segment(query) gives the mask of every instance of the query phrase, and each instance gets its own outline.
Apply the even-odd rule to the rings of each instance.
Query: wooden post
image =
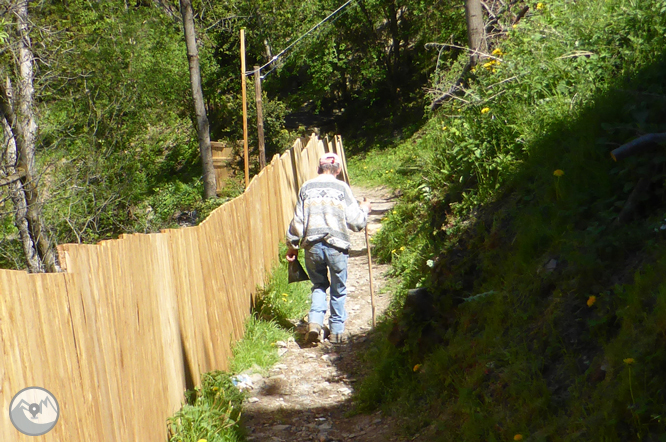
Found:
[[[260,164],[260,169],[263,170],[266,166],[266,160],[264,136],[263,114],[262,103],[262,93],[260,69],[259,66],[254,66],[255,88],[256,107],[257,117],[258,139],[259,158]]]
[[[241,67],[242,89],[242,98],[243,120],[243,130],[244,152],[245,188],[247,189],[249,185],[249,172],[248,149],[247,120],[247,108],[246,85],[246,74],[245,51],[245,42],[244,29],[240,29],[240,47]]]
[[[365,237],[368,261],[369,281],[369,285],[371,298],[372,324],[374,329],[376,326],[376,314],[373,279],[372,261],[371,248],[367,223],[364,230],[365,234]],[[343,178],[347,185],[350,185],[345,155],[341,136],[334,136],[334,143],[337,151],[336,153],[340,156],[342,163],[341,167],[343,168]],[[368,222],[369,220],[369,213],[368,215]]]

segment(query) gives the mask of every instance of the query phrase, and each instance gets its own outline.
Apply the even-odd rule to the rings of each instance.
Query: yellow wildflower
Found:
[[[362,167],[365,169],[367,169],[367,166]]]
[[[396,252],[396,249],[394,249],[390,252],[393,254],[397,253]]]
[[[398,211],[394,210],[393,209],[392,214],[396,215],[398,213],[396,212]]]
[[[475,73],[476,71],[476,67],[472,67],[471,70],[472,73]]]
[[[415,372],[419,371],[422,365],[421,364],[417,364],[413,367],[413,371]]]
[[[442,129],[443,131],[447,130],[447,126],[443,126]]]
[[[394,169],[391,169],[390,172],[393,173],[394,171]]]
[[[405,246],[401,246],[403,247],[400,247],[400,251],[404,251],[405,250]]]
[[[518,24],[513,24],[512,27],[514,29],[516,29],[518,26]]]
[[[635,363],[635,360],[632,358],[627,358],[623,360],[624,363],[628,365],[631,365]]]
[[[481,114],[485,114],[489,112],[490,110],[490,108],[486,107],[482,109],[481,110]]]
[[[589,296],[587,303],[588,307],[591,307],[596,301],[596,297],[592,295],[593,296]]]
[[[201,439],[196,442],[207,442],[207,440],[205,439]]]
[[[523,436],[520,434],[516,434],[513,439],[514,441],[518,441],[523,440]]]
[[[499,56],[501,56],[505,54],[500,50],[502,49],[497,48],[492,51],[492,55]]]
[[[544,7],[543,3],[539,2],[540,3],[537,3],[536,9],[538,10],[542,10]]]
[[[553,176],[560,177],[564,175],[564,171],[560,169],[558,169],[553,172]]]

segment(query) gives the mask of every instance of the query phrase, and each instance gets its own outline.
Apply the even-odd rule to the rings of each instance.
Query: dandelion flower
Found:
[[[400,251],[404,251],[405,250],[405,246],[401,246],[403,247],[400,247]]]
[[[628,365],[631,365],[635,363],[635,360],[632,358],[627,358],[623,359],[623,362]]]
[[[207,442],[207,440],[205,439],[201,439],[196,442]]]
[[[413,371],[415,372],[419,371],[422,365],[421,364],[417,364],[413,367]]]
[[[367,169],[367,166],[362,167],[365,169]]]
[[[544,7],[543,3],[539,2],[540,3],[537,3],[536,9],[538,10],[542,10]]]
[[[592,295],[593,296],[589,296],[587,303],[588,307],[590,307],[595,304],[596,300],[596,297]]]
[[[500,50],[502,49],[497,48],[492,51],[492,55],[499,56],[501,56],[505,54]]]
[[[390,252],[393,254],[397,253],[396,252],[396,249],[394,249]]]
[[[514,441],[518,441],[523,440],[523,436],[520,434],[516,434],[513,439]]]
[[[391,169],[390,172],[393,173],[394,171],[394,169]]]
[[[489,112],[490,112],[490,108],[486,107],[482,109],[481,110],[481,114],[485,114]]]
[[[560,169],[558,169],[553,172],[553,176],[560,177],[564,175],[564,171]]]
[[[443,126],[442,129],[443,131],[447,130],[447,126]]]

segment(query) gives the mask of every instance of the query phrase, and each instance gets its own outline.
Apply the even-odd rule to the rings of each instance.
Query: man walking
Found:
[[[365,227],[371,207],[368,202],[358,204],[349,186],[336,178],[341,171],[341,161],[339,156],[334,153],[326,153],[319,160],[319,176],[304,183],[300,190],[294,215],[287,232],[287,244],[289,248],[286,255],[288,261],[297,260],[299,248],[305,249],[305,265],[313,285],[307,338],[309,342],[318,342],[327,308],[326,291],[330,286],[330,316],[329,321],[331,343],[342,343],[345,322],[347,315],[345,308],[348,253],[351,245],[349,230],[358,231]]]

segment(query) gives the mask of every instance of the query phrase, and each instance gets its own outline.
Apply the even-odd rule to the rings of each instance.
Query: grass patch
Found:
[[[234,347],[233,352],[233,358],[230,365],[232,373],[238,373],[256,366],[266,370],[279,361],[279,357],[274,344],[278,341],[286,341],[292,334],[279,326],[276,322],[258,319],[254,314],[246,323],[246,331],[242,340],[238,341]]]

